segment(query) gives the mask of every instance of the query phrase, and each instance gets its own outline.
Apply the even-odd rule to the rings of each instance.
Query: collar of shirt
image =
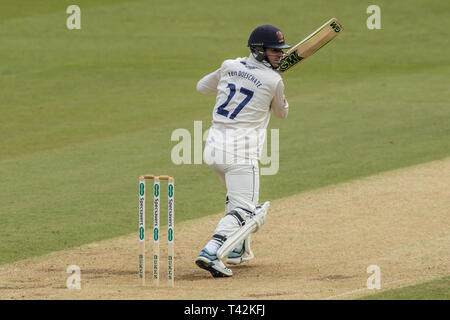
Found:
[[[248,64],[253,66],[265,68],[273,70],[269,65],[267,62],[267,66],[265,63],[261,62],[260,62],[254,57],[252,53],[251,52],[246,61]]]

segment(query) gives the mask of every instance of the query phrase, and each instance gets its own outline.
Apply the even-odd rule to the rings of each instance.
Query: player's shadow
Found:
[[[212,277],[210,273],[197,267],[197,269],[193,269],[188,273],[176,275],[176,280],[195,281],[208,279],[212,279],[220,281],[221,280],[226,280],[235,279],[241,276],[245,275],[246,278],[250,276],[255,271],[251,271],[256,267],[249,264],[245,265],[228,265],[233,271],[233,276],[231,277],[216,278]],[[258,276],[255,272],[254,276],[256,277]]]

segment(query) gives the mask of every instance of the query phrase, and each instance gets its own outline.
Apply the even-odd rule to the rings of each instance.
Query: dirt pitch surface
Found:
[[[255,256],[253,260],[239,266],[231,267],[234,274],[232,278],[213,279],[208,272],[198,268],[193,262],[199,251],[208,240],[223,213],[175,225],[175,288],[168,288],[166,280],[166,242],[161,240],[161,286],[157,288],[151,284],[151,242],[147,243],[147,286],[140,288],[137,275],[138,263],[138,243],[136,234],[92,244],[0,266],[0,299],[245,299],[349,299],[381,291],[367,289],[368,267],[373,264],[380,268],[382,290],[414,284],[450,274],[450,196],[450,158],[328,187],[273,201],[265,225],[251,238]],[[81,290],[68,290],[66,282],[70,275],[66,271],[69,265],[78,265],[81,271]],[[176,215],[183,215],[183,204],[176,203]],[[160,239],[166,239],[163,232]]]

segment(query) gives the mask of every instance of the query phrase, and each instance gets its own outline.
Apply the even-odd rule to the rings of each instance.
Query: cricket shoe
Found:
[[[216,254],[212,254],[205,248],[203,248],[198,256],[195,261],[196,265],[203,269],[209,271],[213,277],[232,277],[232,270],[228,268],[224,265],[222,261],[218,260]]]
[[[239,247],[235,248],[228,256],[227,259],[227,263],[235,265],[237,265],[250,260],[254,257],[252,250],[251,252],[249,241],[250,243],[250,236],[245,240],[244,244]],[[246,242],[248,242],[248,246],[247,244]]]

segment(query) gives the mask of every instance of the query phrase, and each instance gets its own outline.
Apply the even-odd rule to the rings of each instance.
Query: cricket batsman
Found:
[[[262,25],[253,30],[248,40],[249,56],[232,60],[225,60],[220,68],[202,78],[197,84],[197,90],[202,93],[216,95],[216,102],[212,114],[212,121],[205,147],[204,154],[205,161],[218,176],[227,189],[225,215],[219,222],[209,241],[195,260],[196,265],[210,272],[213,277],[231,277],[233,272],[225,264],[239,264],[254,258],[250,245],[250,234],[258,230],[264,222],[270,204],[269,200],[259,206],[259,162],[266,137],[266,130],[272,113],[279,118],[286,118],[288,113],[288,104],[284,92],[284,85],[279,70],[280,63],[284,53],[283,50],[289,48],[280,29],[271,25]]]

